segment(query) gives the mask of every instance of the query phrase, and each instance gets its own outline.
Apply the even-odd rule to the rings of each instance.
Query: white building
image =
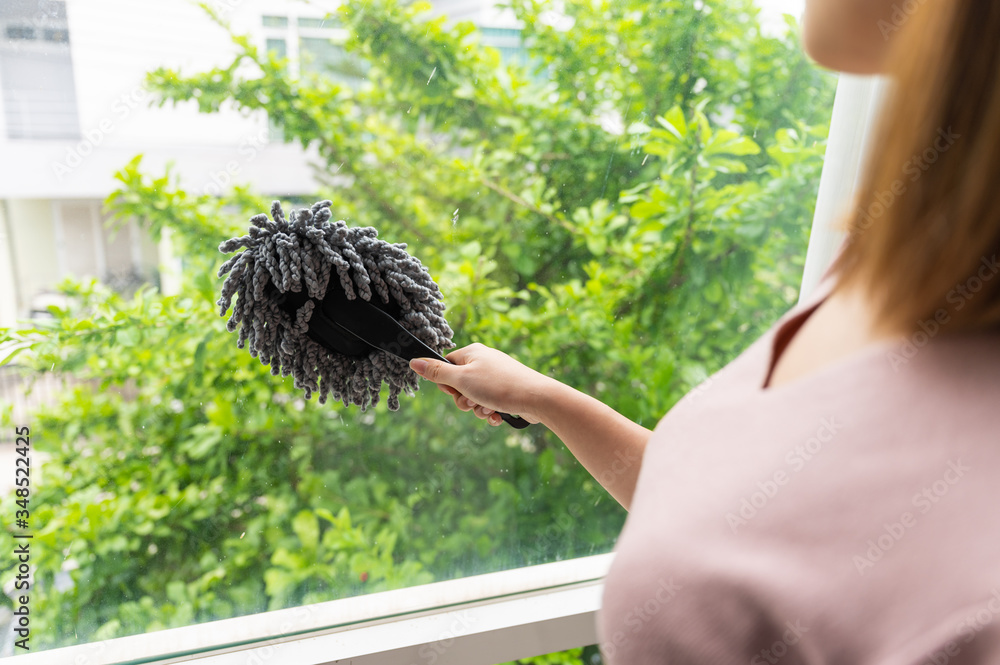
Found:
[[[281,143],[264,113],[246,115],[231,109],[215,114],[199,114],[194,103],[151,108],[152,95],[142,87],[147,72],[163,66],[191,74],[231,63],[235,49],[225,31],[194,3],[186,0],[3,0],[0,4],[0,328],[46,308],[47,295],[64,276],[93,277],[120,286],[153,280],[169,291],[169,243],[149,237],[134,223],[114,234],[108,230],[102,201],[119,185],[113,175],[137,154],[143,154],[143,171],[161,176],[169,162],[188,192],[217,194],[239,181],[268,196],[311,195],[318,189],[308,165],[311,158],[295,145]],[[208,4],[239,34],[249,34],[258,45],[288,57],[293,75],[301,68],[350,69],[341,45],[347,34],[330,15],[342,0],[209,0]],[[496,11],[488,0],[441,0],[434,10],[484,27],[483,42],[499,49],[505,58],[524,57],[516,22],[509,12]]]
[[[186,190],[216,194],[234,182],[245,183],[270,196],[315,193],[307,156],[297,146],[272,140],[265,114],[244,115],[234,110],[200,115],[193,104],[150,108],[151,95],[142,88],[146,72],[165,65],[189,74],[230,63],[234,49],[226,33],[193,3],[179,0],[138,3],[127,0],[4,0],[0,5],[0,326],[8,326],[44,306],[44,294],[67,275],[113,281],[157,278],[163,247],[133,224],[113,236],[104,225],[103,200],[118,185],[112,175],[137,154],[143,153],[143,170],[160,176],[170,161]],[[328,62],[341,56],[342,31],[324,17],[340,3],[334,0],[307,3],[269,0],[213,0],[209,3],[240,33],[252,35],[258,44],[281,51],[295,62]]]

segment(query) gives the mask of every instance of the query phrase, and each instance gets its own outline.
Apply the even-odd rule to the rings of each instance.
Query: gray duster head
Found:
[[[286,221],[279,201],[272,203],[271,220],[265,213],[252,217],[248,235],[222,242],[219,249],[226,254],[245,247],[220,268],[219,277],[227,274],[218,303],[222,317],[233,305],[227,328],[231,333],[239,327],[238,347],[248,346],[252,355],[271,368],[272,375],[293,376],[295,388],[304,390],[307,399],[316,391],[322,404],[329,394],[346,405],[356,404],[363,410],[378,403],[383,380],[389,385],[388,409],[398,410],[400,391],[412,396],[419,387],[419,379],[410,369],[407,362],[378,349],[359,357],[349,357],[321,346],[306,335],[314,303],[307,299],[292,318],[268,294],[305,291],[311,299],[322,300],[330,287],[343,289],[349,299],[379,300],[400,310],[399,323],[437,352],[455,346],[451,340],[453,333],[442,315],[444,308],[441,292],[424,266],[405,251],[406,244],[391,244],[377,238],[377,231],[371,227],[348,227],[344,221],[331,222],[330,201],[317,202],[309,209],[293,210]]]

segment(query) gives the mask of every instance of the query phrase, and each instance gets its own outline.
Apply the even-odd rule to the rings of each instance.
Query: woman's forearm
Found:
[[[573,454],[604,488],[625,508],[629,509],[646,444],[652,432],[635,423],[600,401],[552,378],[537,394],[538,404],[537,414],[543,424],[561,439]]]
[[[497,427],[502,422],[495,411],[516,413],[531,422],[542,423],[558,436],[581,463],[613,497],[627,509],[630,505],[645,447],[651,432],[626,418],[598,400],[524,365],[501,351],[477,342],[448,353],[447,362],[424,358],[411,360],[410,367],[419,375],[435,383],[455,400],[456,407],[464,411],[474,410],[477,417],[490,420]]]

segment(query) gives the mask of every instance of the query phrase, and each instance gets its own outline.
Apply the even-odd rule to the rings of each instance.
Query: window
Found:
[[[266,48],[268,52],[274,53],[277,58],[287,58],[287,44],[284,39],[268,38],[266,41]]]
[[[316,28],[320,29],[327,28],[339,27],[339,23],[335,19],[331,18],[299,17],[297,21],[299,28]]]
[[[68,30],[64,29],[46,29],[44,32],[44,38],[46,41],[58,43],[68,43],[69,39]]]
[[[524,48],[521,38],[521,30],[512,28],[479,27],[479,30],[483,37],[482,43],[487,46],[491,46],[499,51],[504,62],[514,61],[521,65],[528,65],[528,51]]]
[[[13,40],[32,40],[36,38],[34,28],[27,26],[13,25],[7,27],[6,32],[8,39]]]
[[[64,3],[47,0],[28,0],[0,8],[0,84],[3,101],[3,118],[8,139],[61,139],[79,137],[77,105],[72,57],[69,48],[69,34]]]
[[[101,214],[100,201],[59,201],[53,203],[53,223],[55,227],[56,249],[56,263],[54,267],[61,276],[72,276],[80,278],[94,277],[117,290],[130,293],[147,280],[152,257],[137,224],[131,223],[114,232],[108,230],[107,218]]]
[[[356,84],[359,79],[363,78],[366,68],[363,63],[349,54],[345,49],[328,38],[308,37],[300,37],[299,52],[301,60],[301,72],[324,73],[340,80]]]
[[[283,16],[268,16],[264,15],[262,21],[263,27],[285,28],[288,24],[288,18]]]
[[[346,34],[338,20],[329,15],[324,17],[314,16],[298,16],[291,20],[287,17],[263,16],[265,48],[279,57],[288,58],[292,61],[291,71],[296,74],[323,74],[353,87],[359,86],[367,70],[367,62],[348,53],[343,46]],[[271,136],[280,137],[278,133]]]
[[[325,648],[325,658],[371,658],[395,647],[389,637],[405,624],[414,642],[397,646],[459,662],[462,646],[508,660],[586,644],[601,578],[625,514],[545,428],[491,428],[454,408],[449,398],[425,384],[394,413],[383,402],[367,410],[311,400],[239,347],[218,312],[220,241],[247,230],[247,218],[279,198],[287,210],[329,197],[349,225],[374,226],[385,241],[406,243],[440,284],[457,346],[480,340],[603,400],[651,429],[673,403],[755,340],[799,295],[837,79],[812,67],[799,51],[796,34],[746,29],[758,19],[745,6],[725,0],[657,5],[646,2],[566,3],[563,15],[527,16],[531,3],[516,3],[513,16],[496,16],[483,2],[448,3],[480,25],[432,20],[403,2],[346,3],[335,21],[321,15],[335,6],[274,2],[266,10],[235,3],[226,17],[251,31],[250,44],[288,61],[279,65],[219,59],[233,48],[227,40],[159,53],[148,80],[158,99],[158,125],[187,122],[185,110],[237,109],[240,117],[278,121],[287,144],[266,151],[255,143],[232,141],[235,167],[215,197],[199,195],[201,172],[163,169],[166,159],[187,150],[207,154],[217,137],[167,147],[154,130],[136,139],[136,153],[148,150],[162,159],[99,166],[106,191],[86,199],[55,185],[44,200],[5,199],[7,225],[45,250],[11,249],[22,282],[52,265],[73,283],[63,287],[68,305],[53,312],[53,331],[16,359],[38,375],[56,371],[102,385],[101,391],[71,391],[28,415],[36,449],[47,454],[31,496],[35,587],[32,599],[32,650],[68,647],[115,662],[167,660],[188,649],[207,662],[224,662],[227,650],[278,664],[313,662],[291,649]],[[113,19],[125,34],[219,35],[217,26],[204,14],[173,14],[157,5],[79,8],[80,23],[48,24],[34,39],[45,54],[68,55],[67,39],[89,44],[77,30]],[[184,265],[178,293],[117,293],[88,282],[171,254],[141,240],[166,228]],[[10,119],[7,86],[38,76],[31,63],[3,57],[4,117]],[[306,191],[281,176],[304,161],[315,165],[321,185]],[[95,57],[64,88],[115,75]],[[333,634],[365,643],[368,653],[332,653]],[[546,636],[534,654],[513,652],[531,632]],[[466,608],[479,624],[460,635],[450,628]],[[477,40],[502,54],[502,66],[472,46]],[[13,551],[12,530],[0,530],[0,551]],[[273,640],[287,645],[272,662],[263,653]],[[0,585],[11,581],[10,557],[0,560]],[[104,235],[112,217],[124,225],[114,238]],[[128,46],[150,59],[142,37]],[[348,36],[345,24],[373,27]]]

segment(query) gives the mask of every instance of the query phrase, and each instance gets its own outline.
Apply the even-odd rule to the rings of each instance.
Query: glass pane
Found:
[[[68,43],[68,31],[64,29],[46,29],[44,33],[44,37],[46,41],[61,43]]]
[[[527,66],[529,62],[529,51],[524,47],[520,29],[480,27],[479,32],[482,36],[482,45],[490,46],[498,50],[504,63],[513,61],[522,66]]]
[[[780,11],[798,12],[800,3],[743,0],[567,2],[560,14],[548,3],[514,0],[508,10],[489,13],[476,1],[441,4],[456,16],[495,17],[480,24],[440,21],[417,2],[346,1],[336,14],[343,42],[284,31],[299,4],[270,4],[273,15],[254,14],[255,3],[226,3],[225,22],[257,30],[234,41],[193,3],[83,3],[66,18],[15,24],[65,32],[84,71],[36,69],[69,53],[61,39],[34,39],[41,61],[6,30],[0,57],[5,135],[56,112],[76,120],[74,88],[81,88],[80,133],[53,142],[46,173],[25,172],[0,205],[0,228],[10,229],[0,264],[0,303],[17,303],[18,316],[46,310],[51,319],[40,331],[0,332],[0,343],[33,342],[11,361],[21,370],[71,385],[21,412],[23,395],[0,404],[0,427],[30,426],[34,451],[28,526],[0,528],[0,550],[11,552],[20,533],[32,533],[31,649],[38,650],[606,552],[614,545],[626,514],[544,425],[489,427],[425,381],[391,411],[387,387],[369,408],[318,399],[241,347],[220,313],[222,242],[248,233],[249,220],[280,199],[286,212],[329,198],[334,220],[378,229],[378,239],[405,245],[439,286],[455,346],[482,342],[605,402],[650,429],[676,401],[757,338],[796,298],[822,162],[836,78],[813,67],[800,51],[796,24]],[[151,276],[143,289],[100,273],[101,267]],[[101,243],[105,220],[142,229]],[[47,82],[60,82],[43,108],[23,101]],[[6,474],[1,512],[14,515],[13,475]],[[2,138],[0,150],[10,160],[33,147]],[[13,558],[0,558],[0,585],[16,580]],[[394,298],[415,298],[416,290],[398,289]]]
[[[79,128],[73,58],[68,45],[69,37],[64,3],[39,0],[25,0],[21,2],[0,4],[0,85],[2,89],[3,135],[10,139],[69,139],[79,137]]]
[[[303,37],[300,41],[300,52],[301,68],[302,72],[322,73],[336,80],[353,83],[364,77],[368,69],[368,63],[347,52],[344,47],[339,45],[328,39]]]
[[[29,26],[17,25],[12,25],[6,27],[6,34],[9,40],[31,40],[36,38],[35,29]]]
[[[336,19],[327,17],[325,18],[317,18],[299,17],[297,21],[298,26],[304,28],[331,28],[338,27],[339,23]]]
[[[287,47],[286,40],[282,39],[276,39],[268,38],[266,41],[266,47],[267,51],[273,53],[276,58],[283,58],[287,57]]]
[[[280,28],[287,27],[288,23],[288,18],[284,16],[270,16],[266,15],[262,17],[262,25],[265,27],[276,27]]]

